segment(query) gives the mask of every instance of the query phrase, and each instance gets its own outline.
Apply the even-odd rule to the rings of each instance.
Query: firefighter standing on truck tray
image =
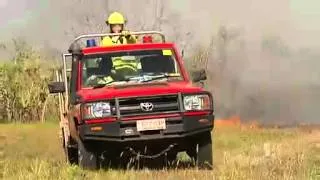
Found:
[[[114,12],[110,14],[106,21],[106,24],[110,26],[110,32],[113,33],[120,33],[123,35],[119,36],[109,36],[103,37],[101,42],[101,46],[108,46],[118,44],[132,44],[137,42],[136,37],[135,37],[132,35],[130,35],[130,32],[126,30],[124,30],[124,27],[127,21],[121,13],[117,12]]]
[[[121,13],[117,12],[112,12],[109,16],[106,21],[106,24],[110,26],[110,32],[113,33],[120,33],[123,35],[117,36],[109,36],[103,37],[101,42],[101,46],[109,46],[121,44],[133,44],[137,42],[137,40],[135,36],[131,35],[129,31],[124,30],[124,27],[127,21]],[[113,63],[113,69],[112,71],[117,80],[124,80],[126,75],[133,75],[137,74],[139,63],[135,60],[122,60],[122,57],[114,57],[112,61]]]

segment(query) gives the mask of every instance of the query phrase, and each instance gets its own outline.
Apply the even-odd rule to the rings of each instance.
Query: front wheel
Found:
[[[67,162],[72,165],[78,165],[78,149],[76,148],[69,147],[65,147],[65,154]]]
[[[84,169],[93,170],[95,170],[99,168],[98,163],[98,154],[94,151],[90,149],[90,144],[88,143],[80,143],[78,149],[78,162],[80,167]]]
[[[65,138],[64,131],[62,128],[61,135],[61,139],[62,147],[64,151],[65,157],[66,162],[70,164],[71,165],[78,165],[78,148],[77,150],[76,145],[70,136],[67,141],[66,143]]]
[[[166,165],[170,167],[172,167],[176,165],[177,161],[176,162],[178,152],[174,151],[172,152],[168,152],[165,159],[166,159]]]
[[[187,152],[190,157],[195,160],[196,166],[201,169],[213,169],[212,149],[212,140],[210,131],[208,131],[193,139],[192,142],[191,148],[188,148]]]

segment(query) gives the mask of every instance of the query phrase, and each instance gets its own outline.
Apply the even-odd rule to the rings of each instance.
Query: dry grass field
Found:
[[[97,171],[85,171],[76,166],[71,166],[65,163],[63,158],[63,153],[58,140],[58,124],[46,123],[44,124],[30,124],[26,125],[18,124],[6,124],[0,125],[0,179],[65,179],[157,179],[222,179],[252,180],[269,179],[283,179],[312,180],[320,179],[320,131],[315,129],[311,130],[307,130],[299,128],[283,129],[255,129],[236,126],[222,127],[216,127],[213,132],[214,142],[213,147],[215,167],[213,171],[205,171],[194,168],[174,168],[159,170],[150,170],[146,169],[138,170],[129,170],[104,169]],[[185,154],[178,154],[182,160],[187,158]]]

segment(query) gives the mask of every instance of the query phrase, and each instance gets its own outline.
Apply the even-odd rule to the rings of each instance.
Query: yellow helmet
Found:
[[[126,22],[125,18],[124,17],[121,13],[117,12],[112,12],[114,13],[111,13],[106,21],[107,24],[125,24]]]

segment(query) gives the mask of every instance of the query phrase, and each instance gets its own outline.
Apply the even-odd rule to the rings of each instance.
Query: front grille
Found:
[[[170,112],[175,112],[179,111],[178,95],[166,95],[164,96],[144,97],[139,97],[127,99],[119,99],[119,103],[120,113],[121,116],[140,115],[153,114],[157,113]],[[146,109],[141,107],[141,103],[153,104],[152,105],[152,110],[148,109],[150,111],[146,111]]]

